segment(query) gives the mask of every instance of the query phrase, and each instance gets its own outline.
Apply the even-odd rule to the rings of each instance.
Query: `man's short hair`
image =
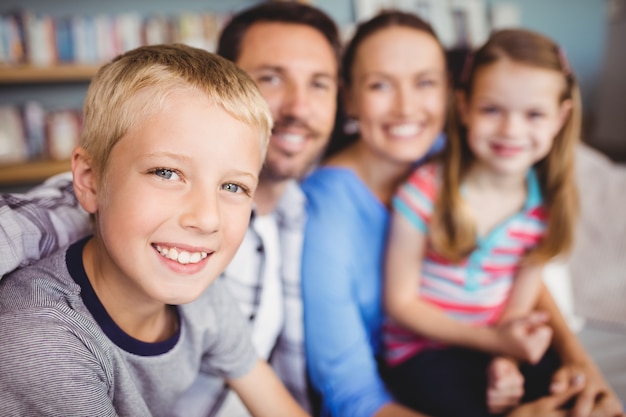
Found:
[[[325,13],[319,9],[311,6],[292,1],[288,2],[271,1],[249,8],[233,16],[222,30],[218,44],[217,53],[228,60],[236,62],[241,52],[241,43],[249,27],[259,22],[296,24],[308,26],[318,31],[326,38],[333,50],[338,66],[340,62],[341,50],[341,43],[337,27],[333,20]]]

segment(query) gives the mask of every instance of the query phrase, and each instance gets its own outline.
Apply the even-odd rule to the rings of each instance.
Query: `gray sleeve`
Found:
[[[90,233],[91,229],[88,215],[79,205],[74,194],[71,173],[68,172],[55,176],[24,194],[12,194],[6,193],[0,194],[0,269],[0,277],[20,266],[24,266],[50,254],[57,249]]]
[[[259,358],[253,346],[251,338],[251,330],[236,302],[222,281],[218,279],[206,290],[210,292],[210,299],[215,315],[217,328],[214,339],[209,350],[203,358],[202,371],[221,376],[227,380],[238,378],[245,375],[253,369]]]
[[[105,365],[104,356],[81,326],[67,319],[67,314],[56,309],[44,308],[1,313],[0,321],[0,416],[63,416],[74,417],[91,415],[96,416],[117,416],[111,397],[111,371]]]

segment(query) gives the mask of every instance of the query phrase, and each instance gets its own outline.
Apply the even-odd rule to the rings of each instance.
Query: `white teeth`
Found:
[[[403,124],[402,125],[398,125],[390,127],[389,131],[392,135],[399,136],[412,136],[418,134],[421,130],[418,124]]]
[[[174,248],[164,248],[156,244],[157,251],[163,256],[169,259],[177,262],[181,264],[194,264],[199,262],[204,259],[208,256],[207,252],[195,252],[191,253],[187,251],[181,250]]]
[[[277,136],[279,136],[284,140],[288,142],[294,143],[298,143],[304,141],[305,137],[305,136],[298,134],[294,134],[282,133]]]

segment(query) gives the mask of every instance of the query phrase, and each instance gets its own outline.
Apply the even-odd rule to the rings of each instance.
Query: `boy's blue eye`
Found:
[[[154,170],[154,174],[159,177],[164,179],[171,180],[176,180],[180,178],[178,174],[173,170],[165,168],[159,168]]]
[[[236,193],[242,191],[242,187],[237,184],[233,183],[227,183],[222,185],[222,189],[226,191],[231,191],[229,192]]]

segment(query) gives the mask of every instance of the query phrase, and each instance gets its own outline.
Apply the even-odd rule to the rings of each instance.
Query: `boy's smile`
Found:
[[[234,118],[198,92],[186,90],[174,93],[163,108],[143,117],[112,149],[104,176],[103,186],[92,176],[94,197],[82,206],[96,215],[96,238],[86,249],[92,252],[92,265],[85,264],[90,280],[102,302],[117,323],[115,311],[142,303],[150,310],[157,311],[167,304],[180,304],[192,301],[213,281],[231,260],[244,236],[250,216],[252,200],[262,162],[260,131]]]

